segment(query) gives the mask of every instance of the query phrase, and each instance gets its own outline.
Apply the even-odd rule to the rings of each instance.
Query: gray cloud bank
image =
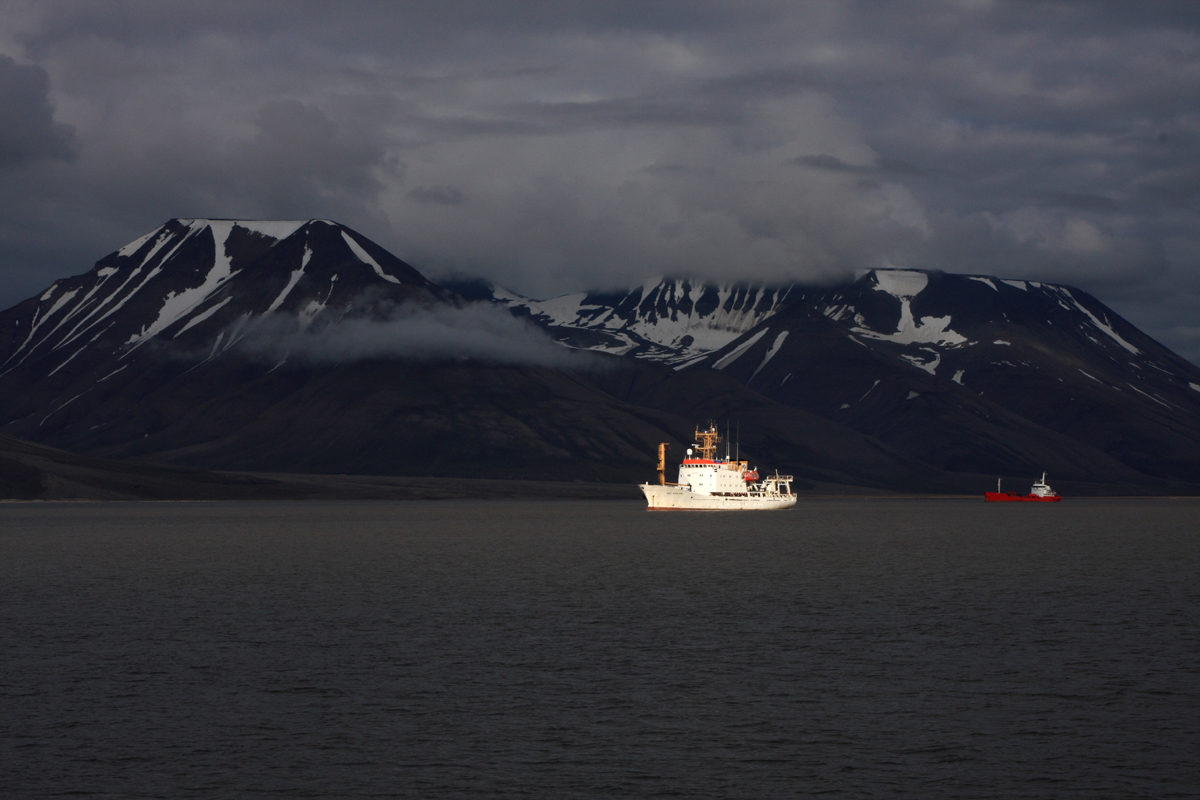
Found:
[[[421,361],[444,360],[477,360],[495,364],[585,369],[600,368],[600,361],[594,354],[568,349],[552,341],[544,332],[500,307],[473,303],[463,307],[404,304],[379,313],[377,306],[371,316],[319,317],[314,322],[289,315],[272,315],[254,321],[248,329],[231,332],[240,337],[236,348],[244,354],[274,363],[325,365],[383,358],[399,358]]]
[[[71,127],[53,119],[53,110],[49,101],[49,81],[47,73],[39,67],[30,65],[18,65],[11,57],[0,55],[0,122],[0,169],[22,166],[41,160],[71,161],[75,155],[74,131]]]
[[[7,307],[171,217],[333,218],[357,228],[431,276],[473,273],[535,297],[626,285],[663,272],[721,279],[822,280],[870,266],[920,267],[1071,283],[1086,289],[1195,362],[1200,356],[1200,5],[1168,2],[919,0],[909,3],[823,1],[495,3],[448,0],[432,3],[38,2],[0,1],[0,99],[23,111],[0,118],[0,304]]]

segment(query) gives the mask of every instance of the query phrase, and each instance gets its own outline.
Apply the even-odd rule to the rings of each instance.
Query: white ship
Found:
[[[791,488],[793,476],[774,474],[760,480],[757,471],[749,467],[747,461],[731,460],[727,451],[724,460],[716,458],[717,445],[722,439],[711,422],[708,430],[697,430],[695,449],[689,448],[680,468],[677,484],[665,481],[667,444],[659,444],[659,484],[646,483],[640,485],[651,510],[767,510],[792,508],[798,500]]]

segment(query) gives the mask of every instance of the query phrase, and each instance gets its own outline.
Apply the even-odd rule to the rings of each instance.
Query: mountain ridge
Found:
[[[64,280],[0,314],[0,426],[10,434],[79,453],[209,469],[633,481],[651,477],[656,442],[685,447],[698,420],[741,418],[744,450],[763,463],[820,481],[916,491],[961,486],[965,475],[1034,475],[1047,467],[1061,479],[1151,488],[1200,481],[1200,372],[1089,296],[1072,287],[921,270],[865,270],[849,283],[825,287],[654,278],[627,292],[586,292],[538,302],[485,282],[437,285],[366,237],[332,221],[173,220],[100,260],[91,271]],[[380,337],[384,347],[306,360],[294,337],[318,344],[344,334]],[[284,344],[269,358],[246,349],[271,319]],[[507,345],[515,355],[505,364],[468,345],[473,338]],[[584,361],[538,356],[537,348],[589,353]],[[447,317],[470,323],[447,329]]]

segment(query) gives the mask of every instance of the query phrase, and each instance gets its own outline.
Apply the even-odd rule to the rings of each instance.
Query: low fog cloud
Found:
[[[273,315],[254,321],[247,330],[233,332],[240,337],[237,347],[241,352],[266,361],[321,365],[390,358],[413,360],[477,360],[496,364],[566,368],[596,368],[601,366],[600,358],[591,353],[569,349],[552,341],[544,331],[498,307],[473,303],[462,307],[440,305],[427,307],[412,302],[381,311],[377,307],[370,317],[352,314],[336,317],[326,310],[311,321],[303,316]]]

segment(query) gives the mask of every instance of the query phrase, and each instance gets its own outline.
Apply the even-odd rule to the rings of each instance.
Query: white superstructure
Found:
[[[1030,493],[1031,495],[1044,498],[1058,496],[1046,482],[1046,474],[1044,471],[1041,480],[1033,483]]]
[[[756,470],[749,468],[747,461],[715,458],[717,443],[721,440],[715,427],[711,423],[708,430],[696,430],[695,454],[691,448],[679,469],[678,482],[673,484],[665,482],[666,444],[659,445],[659,485],[648,483],[640,485],[651,510],[669,509],[688,510],[759,510],[786,509],[795,505],[797,498],[791,489],[792,476],[775,474],[760,480]]]

